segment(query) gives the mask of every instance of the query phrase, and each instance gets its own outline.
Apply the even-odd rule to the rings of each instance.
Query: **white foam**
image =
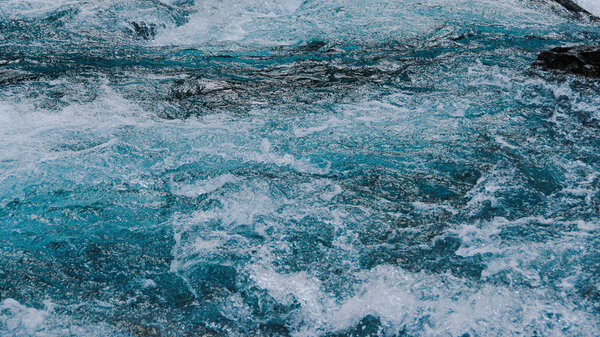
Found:
[[[338,118],[332,117],[320,124],[315,126],[301,127],[297,125],[294,126],[294,134],[299,137],[303,137],[324,131],[333,127],[340,126],[341,122]]]
[[[34,0],[9,0],[0,2],[0,7],[4,13],[9,13],[14,16],[28,17],[35,16],[39,16],[55,10],[63,6],[73,5],[78,4],[78,1],[56,1]]]
[[[499,163],[493,167],[490,171],[480,177],[475,185],[465,196],[468,198],[467,209],[471,209],[471,213],[473,214],[478,211],[484,203],[489,202],[492,207],[497,207],[499,202],[498,196],[502,194],[502,192],[519,187],[513,185],[512,181],[517,171],[512,167],[508,167],[503,163]]]
[[[24,306],[15,300],[9,298],[0,302],[0,313],[1,311],[0,319],[5,325],[8,331],[22,331],[32,335],[38,332],[44,328],[44,322],[51,312],[51,304],[49,309],[41,310]]]
[[[325,174],[329,172],[330,168],[330,164],[323,166],[317,166],[312,164],[309,160],[302,158],[297,158],[290,154],[286,153],[281,155],[276,153],[272,150],[271,144],[269,140],[265,138],[261,141],[260,148],[260,152],[256,153],[243,153],[242,156],[248,161],[254,161],[269,164],[275,164],[279,166],[285,166],[290,167],[300,172],[320,174]]]
[[[7,298],[0,302],[0,336],[18,336],[57,337],[69,335],[86,337],[105,336],[118,336],[125,337],[130,335],[120,332],[105,324],[88,324],[74,321],[71,317],[60,315],[55,312],[55,305],[49,300],[44,301],[45,309],[37,309],[26,306],[11,298]]]
[[[212,0],[199,2],[196,6],[196,13],[191,16],[187,24],[162,32],[154,42],[159,45],[184,44],[199,44],[209,41],[241,41],[249,43],[265,45],[298,43],[303,41],[336,39],[349,40],[410,39],[429,33],[438,28],[445,16],[481,21],[485,22],[502,18],[503,22],[520,27],[524,25],[539,25],[547,23],[548,18],[524,6],[517,0],[495,1],[480,1],[476,2],[461,0],[444,1],[434,0],[423,1],[405,0],[400,4],[390,0],[368,1],[352,1],[348,0],[326,1],[277,0],[263,1],[252,0],[236,1],[220,1]]]
[[[534,289],[515,289],[499,286],[471,284],[467,281],[444,274],[410,273],[394,266],[379,266],[371,270],[355,273],[357,285],[355,295],[340,301],[329,295],[317,279],[303,272],[285,275],[260,267],[253,268],[252,277],[258,286],[269,291],[270,295],[283,304],[297,300],[302,306],[293,318],[296,322],[293,336],[315,336],[321,331],[335,332],[353,328],[363,318],[368,315],[378,317],[382,324],[381,329],[392,335],[402,329],[409,333],[432,335],[444,335],[459,336],[465,333],[475,333],[483,331],[490,335],[525,335],[534,329],[543,335],[560,335],[564,334],[590,336],[600,326],[592,314],[577,309],[576,305],[567,301],[562,302]]]
[[[454,207],[442,204],[435,203],[413,202],[411,203],[414,208],[421,211],[443,210],[447,211],[452,214],[457,214],[458,211]]]
[[[196,13],[190,17],[189,21],[185,25],[163,32],[155,39],[154,43],[159,45],[170,44],[198,43],[212,40],[223,41],[237,41],[245,37],[249,33],[245,27],[253,22],[270,22],[275,21],[277,17],[291,15],[301,4],[301,0],[292,0],[278,1],[274,0],[264,1],[249,0],[239,1],[228,0],[214,1],[200,1],[196,6]]]
[[[154,288],[158,285],[151,279],[144,279],[140,281],[142,282],[141,283],[144,288]]]
[[[123,167],[99,167],[101,162],[109,156],[114,146],[118,146],[119,142],[117,134],[122,127],[143,126],[148,117],[140,108],[123,98],[108,87],[101,85],[101,92],[96,100],[86,103],[74,103],[59,111],[46,111],[35,107],[28,103],[6,102],[0,104],[0,160],[11,164],[7,169],[0,173],[0,185],[4,179],[20,176],[23,182],[39,174],[40,166],[71,159],[88,156],[93,159],[87,162],[87,170],[74,170],[64,172],[65,176],[76,181],[87,179],[101,179],[100,170],[106,173],[121,171]],[[69,144],[77,144],[88,139],[91,145],[82,150],[74,151],[69,149]],[[18,196],[19,188],[12,191]],[[57,151],[61,146],[65,146],[65,150]]]
[[[321,282],[317,279],[309,275],[305,272],[299,272],[287,275],[277,273],[270,269],[262,268],[256,266],[252,272],[252,277],[257,286],[269,290],[269,294],[279,302],[285,305],[290,305],[295,300],[299,302],[303,309],[305,316],[301,318],[317,326],[326,324],[328,318],[324,315],[325,307],[334,304],[331,298],[325,297],[321,290]],[[304,322],[295,322],[299,324]]]
[[[200,181],[195,184],[191,185],[187,184],[175,184],[173,188],[173,193],[180,195],[191,197],[196,197],[203,194],[207,194],[215,191],[221,188],[226,184],[231,183],[235,183],[239,181],[238,177],[228,173],[221,175],[206,180]]]
[[[287,202],[283,196],[275,197],[267,183],[259,181],[239,181],[238,183],[216,195],[212,195],[214,199],[219,201],[220,207],[195,212],[192,216],[178,216],[173,219],[175,245],[172,251],[174,259],[171,265],[171,271],[184,271],[199,261],[205,260],[213,255],[218,254],[221,249],[226,249],[226,243],[232,243],[241,254],[248,248],[245,238],[231,232],[238,226],[246,225],[261,233],[264,229],[257,219],[262,217],[275,215],[279,206]]]
[[[579,4],[582,7],[587,10],[591,13],[597,16],[600,16],[600,1],[596,0],[575,0],[575,2]]]

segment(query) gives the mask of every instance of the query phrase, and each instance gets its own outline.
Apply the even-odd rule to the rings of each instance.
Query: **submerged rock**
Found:
[[[156,25],[152,23],[148,24],[146,24],[143,20],[139,23],[132,21],[131,24],[133,28],[135,35],[145,40],[155,37],[156,33]]]
[[[600,46],[575,46],[571,47],[557,47],[550,50],[542,52],[533,64],[548,69],[554,69],[561,70],[584,76],[595,77],[600,77]]]

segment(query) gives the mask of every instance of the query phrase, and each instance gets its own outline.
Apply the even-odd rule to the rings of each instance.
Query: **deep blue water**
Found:
[[[599,336],[600,329],[600,81],[530,67],[541,51],[560,45],[599,43],[600,25],[573,18],[544,1],[390,0],[266,0],[85,1],[0,0],[0,336]]]

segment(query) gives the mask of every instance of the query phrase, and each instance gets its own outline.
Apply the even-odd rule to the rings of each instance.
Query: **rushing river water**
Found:
[[[0,0],[0,336],[599,336],[600,325],[600,81],[531,68],[539,52],[560,45],[599,43],[600,25],[575,19],[545,1],[389,0],[173,0],[86,1]]]

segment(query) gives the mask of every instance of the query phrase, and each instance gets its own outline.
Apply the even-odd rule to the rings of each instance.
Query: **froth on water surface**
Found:
[[[541,51],[560,45],[593,44],[600,36],[597,24],[571,17],[545,1],[168,1],[0,1],[0,336],[595,336],[600,330],[600,137],[600,88],[596,80],[529,67]]]

